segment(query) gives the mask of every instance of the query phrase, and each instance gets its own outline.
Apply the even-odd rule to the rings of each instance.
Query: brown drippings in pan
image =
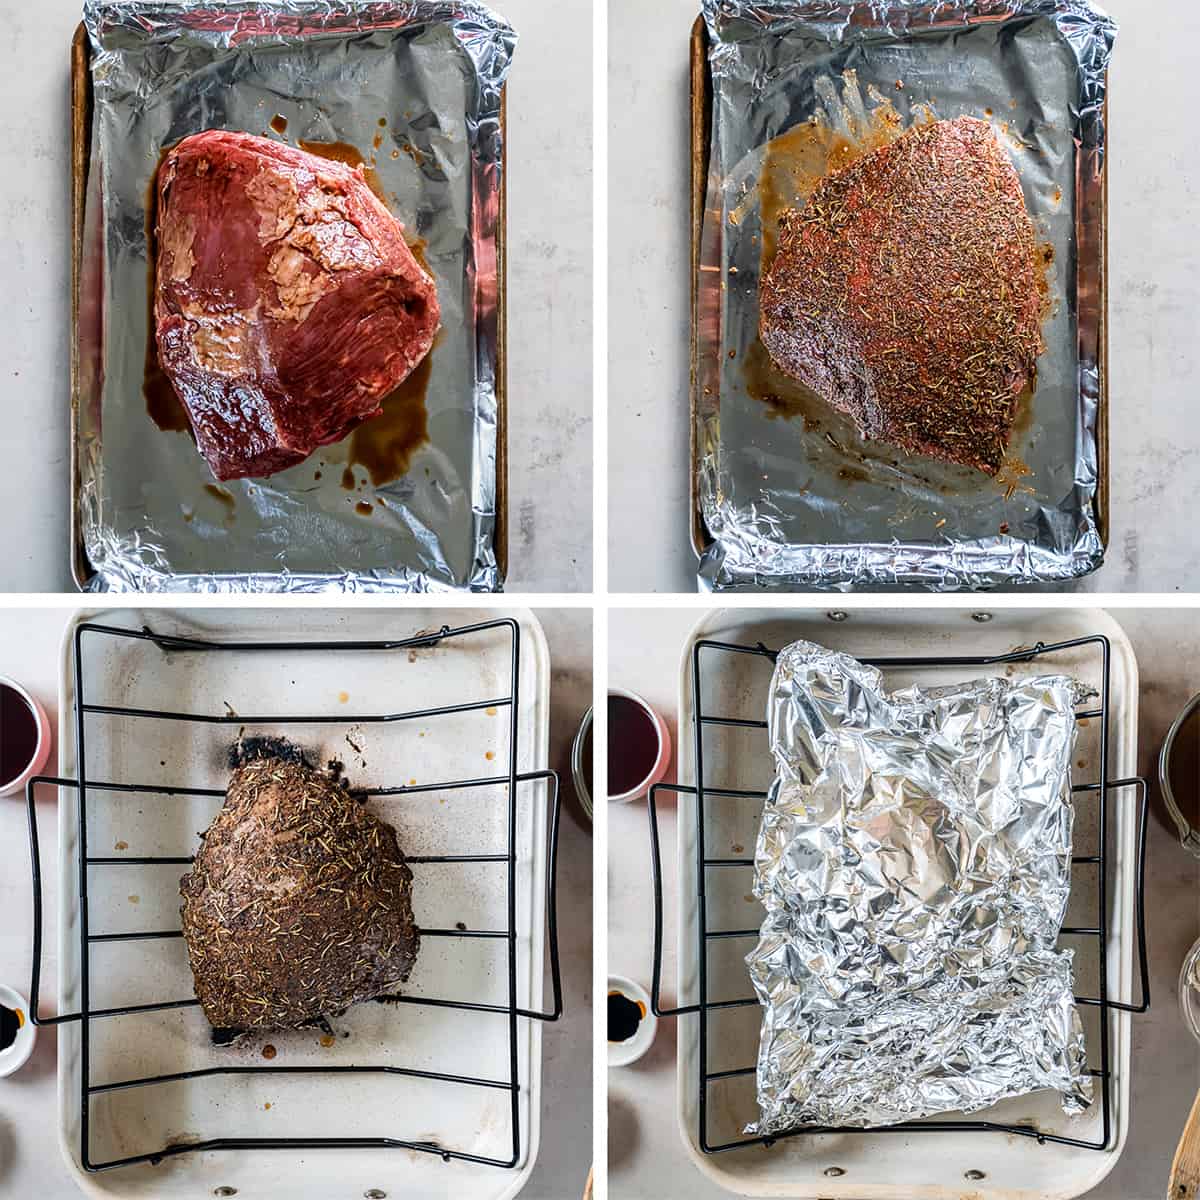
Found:
[[[270,128],[280,135],[286,134],[288,127],[288,119],[284,116],[280,114],[276,114],[272,119],[270,123]]]
[[[236,509],[236,500],[232,493],[224,488],[214,484],[204,484],[204,491],[224,506],[231,515]]]
[[[387,198],[381,182],[375,169],[373,159],[368,161],[356,147],[345,142],[324,142],[300,140],[297,145],[303,150],[314,155],[345,164],[353,168],[362,167],[365,181],[375,195],[386,205]]]
[[[373,486],[380,487],[401,477],[409,470],[414,453],[428,441],[428,413],[425,397],[432,370],[435,345],[402,384],[382,400],[382,414],[360,425],[350,436],[350,462],[366,469]]]
[[[811,432],[821,431],[824,423],[837,420],[841,416],[813,391],[798,381],[780,371],[773,362],[760,340],[756,339],[743,359],[742,374],[748,396],[766,405],[773,417],[800,418],[804,423],[805,430]]]
[[[427,241],[422,238],[415,238],[408,241],[409,250],[422,268],[428,274],[432,277],[433,273],[429,266],[427,256]]]
[[[1035,250],[1034,263],[1035,279],[1041,301],[1041,318],[1044,323],[1054,312],[1054,299],[1052,293],[1052,278],[1055,259],[1055,250],[1052,243],[1037,243]]]

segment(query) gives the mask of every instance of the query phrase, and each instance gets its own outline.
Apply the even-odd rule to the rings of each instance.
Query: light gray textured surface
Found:
[[[592,831],[581,823],[570,782],[569,751],[578,723],[592,699],[591,613],[585,609],[535,611],[546,632],[552,665],[550,763],[564,777],[559,870],[559,922],[565,1017],[543,1029],[543,1099],[540,1152],[521,1200],[569,1200],[582,1194],[590,1162],[592,1134],[591,1051],[591,961]],[[41,1028],[31,1061],[15,1075],[0,1081],[0,1196],[23,1200],[73,1200],[81,1195],[62,1159],[57,1136],[56,1035],[52,1028]],[[32,911],[24,797],[0,799],[0,909],[6,916],[0,931],[0,980],[29,997]],[[0,672],[21,681],[38,697],[56,724],[59,642],[72,610],[62,609],[9,609],[0,614]],[[53,914],[57,877],[53,802],[47,789],[38,807],[47,912]],[[54,980],[54,954],[49,946],[43,963],[47,979]],[[41,1006],[46,1013],[53,1011],[53,983]],[[46,769],[52,771],[57,760],[56,746]],[[548,966],[545,1003],[551,1003]]]
[[[1200,32],[1200,9],[1189,0],[1100,0],[1121,25],[1110,80],[1110,298],[1111,527],[1107,562],[1097,574],[1074,586],[1086,591],[1190,591],[1200,587],[1200,545],[1191,535],[1192,494],[1200,484],[1200,436],[1193,418],[1195,314],[1200,298],[1200,249],[1191,233],[1200,215],[1200,166],[1191,151],[1200,77],[1189,65]],[[695,560],[689,544],[688,471],[689,188],[688,165],[688,40],[698,0],[610,0],[609,142],[610,146],[610,467],[609,534],[610,588],[616,592],[695,591]]]
[[[1200,865],[1186,855],[1167,826],[1156,788],[1152,790],[1147,870],[1147,905],[1153,1006],[1147,1015],[1132,1017],[1132,1077],[1131,1126],[1125,1152],[1104,1184],[1090,1194],[1090,1200],[1157,1200],[1164,1195],[1173,1152],[1200,1082],[1200,1048],[1189,1038],[1178,1006],[1177,981],[1183,957],[1200,934]],[[649,1054],[633,1067],[609,1070],[610,1197],[617,1200],[712,1200],[729,1195],[699,1173],[685,1152],[676,1120],[675,1019],[664,1019]],[[1158,747],[1171,721],[1200,686],[1200,631],[1194,611],[1126,610],[1112,612],[1131,638],[1141,673],[1138,773],[1155,777]],[[609,969],[650,986],[653,909],[645,802],[609,806]],[[674,739],[679,654],[699,611],[612,609],[609,620],[609,684],[637,691],[668,718]],[[674,946],[678,897],[675,876],[676,820],[669,798],[660,815],[666,900],[664,990],[668,1003],[673,999],[676,974]]]
[[[554,20],[546,20],[544,0],[504,0],[496,5],[521,35],[509,83],[508,316],[510,566],[507,591],[588,591],[591,587],[591,360],[591,0],[557,0]],[[81,12],[81,0],[44,0],[37,4],[1,0],[6,37],[0,43],[0,200],[0,283],[8,300],[0,327],[0,392],[7,416],[0,434],[0,503],[8,552],[0,568],[0,591],[75,591],[69,572],[69,290],[70,286],[69,45]]]

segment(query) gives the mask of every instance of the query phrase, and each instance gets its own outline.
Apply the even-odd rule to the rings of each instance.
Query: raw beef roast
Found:
[[[208,829],[190,872],[181,880],[182,923],[197,995],[209,1023],[221,1029],[280,1028],[302,1025],[387,993],[409,976],[420,945],[411,907],[411,875],[392,827],[374,817],[332,777],[311,768],[296,748],[280,739],[256,739],[235,748],[235,766],[224,805]]]
[[[381,400],[397,387],[429,352],[440,321],[434,282],[416,261],[405,240],[403,227],[370,190],[361,171],[262,137],[214,129],[185,138],[164,157],[157,178],[155,326],[160,363],[188,413],[198,448],[218,480],[269,475],[300,462],[320,446],[341,439],[362,422],[379,414]]]
[[[777,251],[760,289],[760,336],[774,363],[855,420],[865,438],[889,442],[910,452],[997,473],[1007,451],[1017,399],[1029,381],[1043,347],[1040,328],[1042,302],[1036,273],[1034,233],[1015,168],[987,122],[967,117],[920,126],[821,182],[804,209],[786,213],[781,222]]]

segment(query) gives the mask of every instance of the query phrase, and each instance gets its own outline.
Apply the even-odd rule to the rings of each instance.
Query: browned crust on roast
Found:
[[[338,783],[300,761],[262,758],[235,769],[224,805],[205,834],[193,867],[181,881],[182,923],[197,995],[209,1023],[219,1028],[268,1029],[302,1025],[387,993],[408,977],[420,945],[411,905],[411,872],[400,849],[394,829],[371,814]]]

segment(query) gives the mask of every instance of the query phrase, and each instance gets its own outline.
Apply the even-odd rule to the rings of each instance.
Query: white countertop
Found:
[[[514,24],[520,39],[509,80],[508,313],[510,571],[506,590],[576,592],[591,588],[591,71],[590,0],[556,0],[554,20],[546,20],[544,0],[497,0],[495,7]],[[45,0],[24,4],[3,3],[4,37],[0,41],[0,222],[0,289],[6,298],[5,320],[0,325],[0,396],[4,397],[5,421],[0,436],[0,501],[7,551],[0,569],[0,591],[75,591],[69,568],[69,290],[70,286],[69,45],[82,10],[81,0]]]
[[[1200,298],[1200,245],[1193,233],[1200,216],[1200,163],[1192,151],[1200,75],[1191,65],[1200,31],[1200,7],[1191,0],[1100,0],[1120,24],[1110,82],[1110,281],[1111,525],[1108,561],[1098,573],[1075,586],[1085,591],[1188,591],[1200,588],[1200,542],[1191,536],[1193,495],[1200,486],[1200,457],[1194,417],[1194,347]],[[610,470],[609,537],[610,587],[618,592],[694,592],[696,561],[690,546],[688,482],[689,190],[688,38],[699,0],[610,0],[609,149],[610,265]]]
[[[1152,790],[1147,882],[1152,1007],[1148,1014],[1132,1018],[1132,1077],[1131,1124],[1125,1152],[1104,1184],[1090,1193],[1091,1200],[1159,1200],[1165,1193],[1173,1152],[1200,1082],[1200,1050],[1186,1031],[1178,1005],[1177,980],[1184,956],[1200,934],[1200,865],[1186,854],[1166,825],[1156,788]],[[676,1119],[675,1019],[662,1019],[652,1050],[635,1066],[609,1070],[610,1195],[625,1200],[716,1200],[729,1195],[699,1173],[684,1150]],[[1138,773],[1155,778],[1158,747],[1171,721],[1200,686],[1200,631],[1194,612],[1127,610],[1111,612],[1131,638],[1141,673]],[[609,970],[650,986],[653,908],[645,802],[608,807]],[[613,610],[609,618],[609,684],[637,691],[668,718],[674,739],[679,655],[691,629],[702,613],[697,610]],[[667,919],[663,977],[667,996],[674,996],[676,891],[673,848],[677,842],[674,804],[669,800],[660,809]]]
[[[565,1016],[543,1028],[543,1099],[540,1152],[521,1200],[572,1200],[582,1195],[591,1156],[591,884],[592,832],[581,823],[570,782],[569,751],[578,723],[591,701],[591,614],[586,610],[538,610],[548,640],[552,662],[550,762],[564,780],[559,863],[559,921]],[[40,1027],[32,1060],[13,1076],[0,1080],[0,1196],[21,1200],[69,1200],[81,1196],[61,1157],[57,1133],[56,1032]],[[0,799],[0,910],[7,916],[0,932],[0,980],[17,989],[28,1001],[31,953],[31,896],[24,797]],[[0,671],[24,683],[56,718],[59,643],[70,609],[9,610],[0,613],[0,625],[6,633]],[[49,791],[39,804],[46,889],[51,889],[54,877],[52,802]],[[53,961],[48,947],[44,971],[53,980]],[[55,749],[45,771],[52,774],[57,762]],[[43,999],[43,1012],[51,1011],[49,999]],[[548,967],[545,997],[550,997]]]

